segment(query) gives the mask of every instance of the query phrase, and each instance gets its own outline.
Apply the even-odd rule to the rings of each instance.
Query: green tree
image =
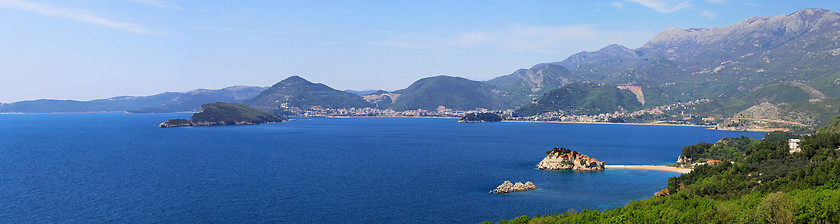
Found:
[[[775,192],[777,193],[772,193],[767,196],[756,209],[756,215],[764,218],[767,222],[776,224],[777,223],[793,223],[794,211],[794,204],[786,194],[782,192]]]

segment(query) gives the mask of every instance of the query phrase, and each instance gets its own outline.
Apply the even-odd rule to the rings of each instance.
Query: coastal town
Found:
[[[714,117],[700,117],[690,112],[696,110],[699,105],[710,103],[711,99],[700,99],[692,101],[681,102],[635,111],[619,111],[590,115],[573,114],[561,110],[549,112],[527,117],[518,117],[514,109],[502,110],[489,110],[480,108],[473,110],[455,110],[440,106],[435,110],[427,110],[421,109],[401,111],[397,111],[390,109],[366,108],[353,108],[335,109],[316,106],[304,109],[293,107],[284,107],[286,111],[293,116],[308,117],[363,117],[367,116],[374,117],[461,117],[471,113],[495,113],[501,115],[505,121],[536,122],[598,123],[645,123],[668,124],[701,125],[713,125],[715,121],[721,119]]]

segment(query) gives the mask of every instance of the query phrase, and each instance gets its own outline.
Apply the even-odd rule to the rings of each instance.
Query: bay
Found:
[[[0,223],[126,222],[315,223],[341,222],[352,223],[472,223],[514,218],[521,215],[561,213],[569,209],[607,209],[621,206],[631,201],[647,198],[667,184],[667,179],[677,173],[641,170],[608,170],[595,172],[549,171],[535,170],[536,165],[552,147],[564,147],[579,151],[610,164],[657,164],[674,163],[683,146],[700,142],[714,142],[724,136],[761,138],[763,133],[715,131],[701,127],[536,123],[457,123],[455,119],[421,118],[332,118],[302,119],[281,123],[247,126],[194,127],[159,129],[156,125],[171,118],[188,118],[189,114],[143,114],[94,113],[90,114],[5,114],[0,116]],[[540,190],[498,195],[488,193],[505,180],[534,182]]]

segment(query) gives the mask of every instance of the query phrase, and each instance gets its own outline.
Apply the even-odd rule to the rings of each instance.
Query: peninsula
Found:
[[[190,119],[174,119],[163,122],[157,127],[162,128],[196,126],[233,125],[248,125],[268,123],[278,122],[282,122],[284,119],[274,114],[258,110],[239,103],[229,103],[217,102],[215,103],[203,104],[199,112],[192,115]]]
[[[605,163],[597,160],[581,153],[564,148],[558,148],[556,147],[546,152],[546,156],[537,166],[538,169],[556,170],[573,170],[590,171],[605,170]]]
[[[457,122],[462,123],[467,123],[488,122],[500,122],[504,119],[499,114],[493,113],[469,113],[460,118],[461,119]]]

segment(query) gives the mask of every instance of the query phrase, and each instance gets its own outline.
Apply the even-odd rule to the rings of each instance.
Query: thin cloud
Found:
[[[166,1],[164,0],[128,0],[128,1],[146,5],[162,8],[171,9],[175,9],[179,10],[183,9],[181,6],[175,3]]]
[[[378,42],[372,42],[368,44],[378,46],[396,47],[399,48],[412,49],[421,48],[420,45],[413,43],[406,42],[392,41],[380,41]]]
[[[597,32],[593,29],[594,25],[574,25],[572,26],[521,26],[515,27],[507,31],[504,40],[508,46],[517,51],[543,51],[560,43],[573,42],[592,38],[597,36]]]
[[[652,9],[658,12],[666,14],[671,13],[687,8],[691,7],[691,4],[686,1],[674,0],[628,0],[626,1],[638,3],[645,7]]]
[[[156,33],[138,24],[110,20],[95,16],[89,13],[77,10],[58,7],[53,5],[36,3],[20,0],[0,0],[0,7],[8,8],[32,12],[47,16],[59,17],[95,24],[101,26],[137,33],[151,34]]]
[[[457,46],[472,46],[484,43],[491,41],[495,39],[494,34],[486,32],[468,32],[458,35],[458,36],[453,44]]]
[[[324,42],[320,42],[316,44],[318,45],[341,45],[345,44],[343,42],[335,41],[326,41]]]
[[[613,2],[611,5],[620,9],[623,9],[624,7],[624,6],[623,2]]]
[[[717,14],[711,11],[706,10],[702,10],[701,12],[700,10],[700,15],[705,17],[711,20],[716,18]]]
[[[264,30],[246,29],[233,28],[219,27],[209,27],[191,26],[187,27],[187,28],[200,31],[206,31],[223,32],[244,33],[262,33],[266,32]]]
[[[409,49],[441,49],[464,48],[494,48],[517,52],[559,52],[576,51],[604,46],[608,44],[617,43],[634,45],[643,43],[656,32],[643,30],[617,31],[603,30],[592,24],[580,24],[565,26],[528,26],[518,25],[492,30],[462,32],[453,36],[445,37],[424,36],[413,34],[395,34],[385,41],[369,42],[370,45]]]

